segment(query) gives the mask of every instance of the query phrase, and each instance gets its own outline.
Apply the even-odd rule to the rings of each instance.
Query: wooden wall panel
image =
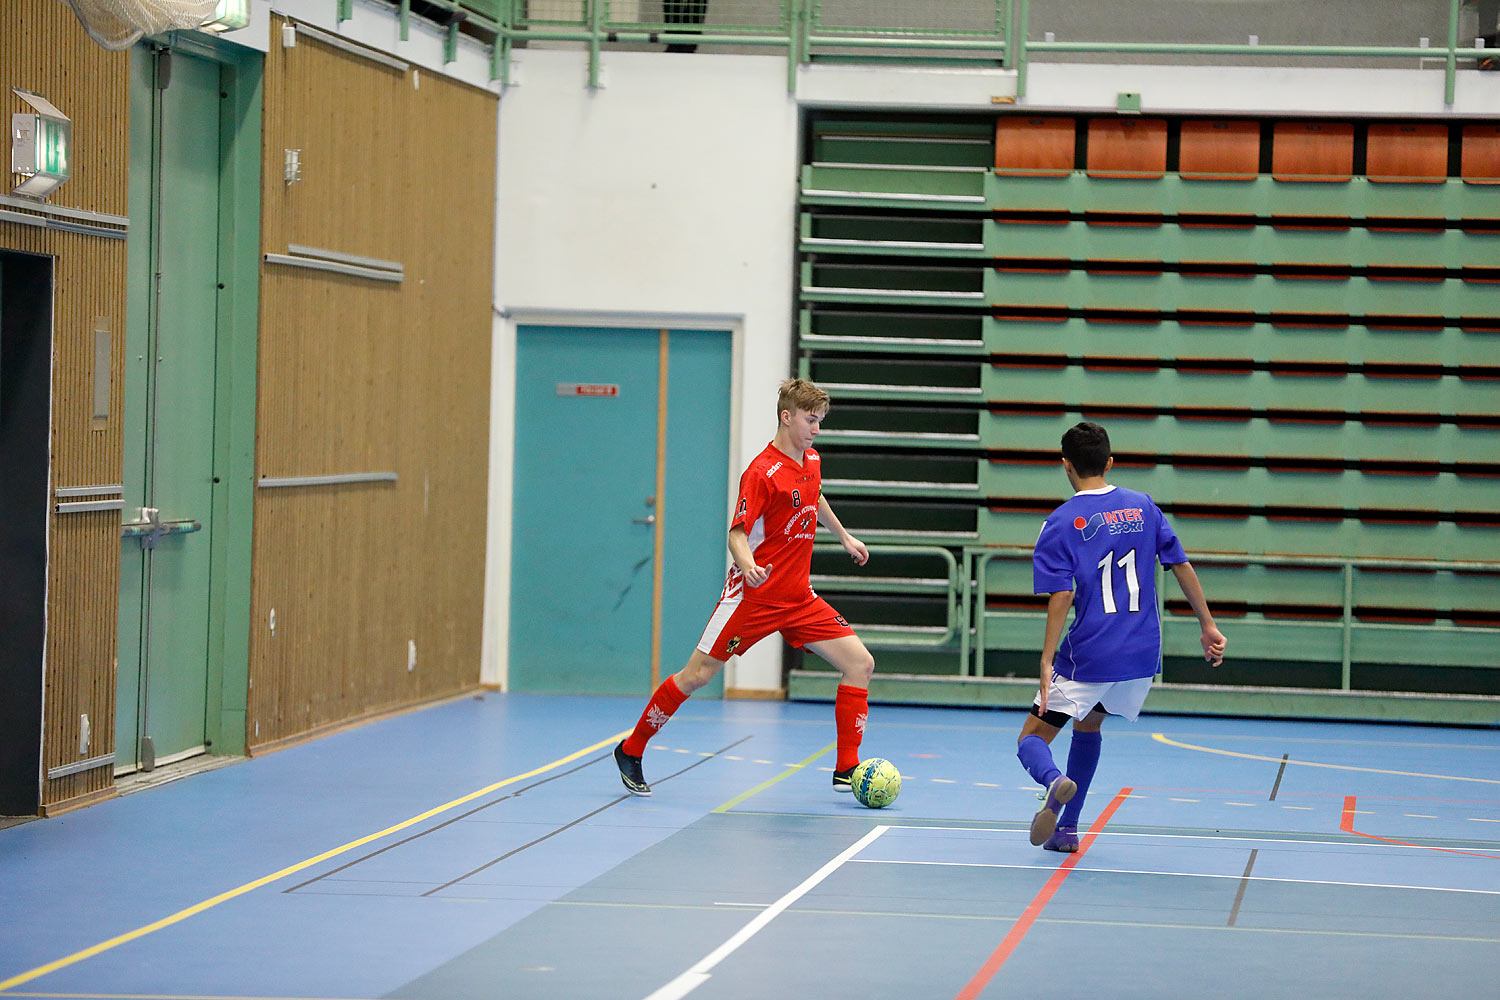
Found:
[[[0,222],[0,247],[54,256],[53,320],[52,487],[120,483],[121,467],[126,260],[126,242]],[[74,128],[73,177],[50,198],[49,204],[120,215],[127,214],[129,155],[128,54],[107,52],[90,41],[68,8],[51,0],[6,0],[0,7],[0,86],[5,116],[28,109],[9,91],[13,85],[42,93],[72,119]],[[50,529],[43,769],[78,761],[79,716],[88,713],[93,734],[88,758],[112,752],[120,538],[118,512],[52,515]],[[42,810],[53,811],[113,789],[113,770],[103,767],[43,783]],[[104,421],[93,420],[94,328],[101,319],[113,333],[110,417]],[[11,174],[6,193],[20,180]]]
[[[303,38],[294,49],[272,48],[265,75],[263,247],[282,254],[293,244],[401,262],[406,280],[400,285],[263,264],[258,381],[257,476],[395,471],[398,482],[259,490],[256,495],[248,743],[259,748],[357,718],[473,687],[479,678],[487,476],[496,97],[427,73],[402,73]],[[285,184],[282,167],[286,148],[301,149],[302,181]],[[410,640],[417,643],[417,668],[406,670]]]

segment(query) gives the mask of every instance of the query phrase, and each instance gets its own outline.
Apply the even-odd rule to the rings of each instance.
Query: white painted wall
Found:
[[[772,433],[769,396],[791,368],[799,101],[803,106],[996,110],[993,100],[1015,93],[1012,73],[941,69],[915,80],[910,71],[814,65],[798,71],[796,100],[787,94],[785,56],[673,55],[650,52],[605,52],[602,90],[588,90],[586,57],[580,50],[518,49],[516,85],[504,91],[500,107],[490,501],[483,681],[504,685],[508,666],[515,325],[525,319],[637,325],[722,326],[734,330],[735,386],[731,465],[724,473],[731,483]],[[1033,63],[1022,108],[1110,113],[1120,90],[1141,93],[1144,112],[1445,116],[1491,116],[1500,112],[1500,73],[1460,72],[1456,102],[1444,105],[1442,73],[1434,70],[1122,65]],[[732,663],[726,680],[732,687],[775,689],[780,681],[779,646],[773,641]],[[688,650],[663,650],[665,672]]]
[[[490,491],[483,681],[503,686],[508,668],[516,324],[530,320],[632,326],[717,327],[733,330],[736,397],[732,402],[731,465],[722,474],[732,482],[774,433],[774,392],[791,365],[793,259],[798,167],[797,107],[787,91],[785,61],[761,56],[678,56],[633,52],[606,53],[602,89],[589,91],[583,52],[529,48],[515,53],[519,84],[505,90],[500,106]],[[728,686],[773,689],[781,686],[779,644],[770,641],[733,660],[725,674]],[[691,650],[663,650],[663,674],[677,670]],[[705,615],[717,595],[705,595]]]

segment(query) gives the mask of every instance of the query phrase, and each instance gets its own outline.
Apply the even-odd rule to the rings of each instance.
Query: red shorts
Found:
[[[808,643],[854,635],[854,629],[821,597],[813,596],[802,604],[791,606],[748,604],[737,596],[720,600],[696,648],[722,663],[731,656],[745,652],[766,636],[779,631],[788,643],[799,648]]]

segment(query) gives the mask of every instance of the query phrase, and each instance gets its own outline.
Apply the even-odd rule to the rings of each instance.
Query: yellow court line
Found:
[[[1285,763],[1303,766],[1410,777],[1428,778],[1490,784],[1500,784],[1500,779],[1492,779],[1417,772],[1411,772],[1306,761],[1287,757]],[[1173,741],[1162,733],[1152,733],[1152,739],[1175,747],[1219,755],[1281,764],[1284,758],[1230,751]]]
[[[631,730],[625,730],[552,762],[492,784],[391,826],[200,902],[161,919],[54,961],[0,981],[0,993],[167,927],[290,875],[409,827],[499,789],[556,768],[618,741],[629,734]]]
[[[91,992],[85,993],[31,992],[17,991],[6,993],[10,997],[43,998],[50,1000],[77,1000],[82,997],[91,1000],[352,1000],[348,998],[273,997],[266,996],[208,995],[132,994],[118,994]]]
[[[713,809],[712,813],[723,813],[769,787],[779,782],[794,773],[803,769],[814,761],[836,747],[836,741],[822,748],[798,763],[790,765],[781,773],[757,785]]]

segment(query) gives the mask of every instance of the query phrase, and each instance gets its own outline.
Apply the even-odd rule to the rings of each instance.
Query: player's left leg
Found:
[[[806,643],[804,647],[817,654],[837,669],[842,677],[837,689],[835,704],[837,747],[833,784],[836,791],[851,791],[850,775],[859,762],[859,750],[868,717],[868,688],[874,667],[874,659],[857,635],[851,631],[848,635]]]

